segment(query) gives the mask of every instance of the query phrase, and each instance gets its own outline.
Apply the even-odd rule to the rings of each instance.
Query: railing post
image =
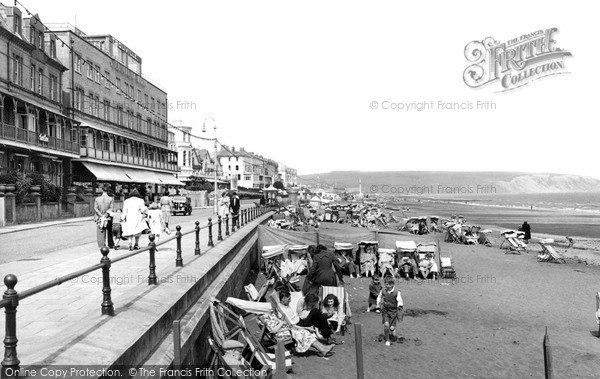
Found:
[[[231,233],[234,233],[236,229],[236,218],[234,215],[232,218],[231,229]]]
[[[244,227],[243,217],[244,213],[242,212],[245,210],[241,209],[238,212],[238,226],[240,229],[243,225]]]
[[[18,341],[16,335],[16,313],[19,300],[17,291],[14,288],[18,281],[17,277],[13,274],[9,274],[4,277],[4,282],[7,288],[3,295],[3,299],[10,299],[11,303],[5,306],[5,329],[4,348],[5,346],[4,358],[2,362],[2,377],[15,377],[17,376],[15,371],[19,369],[19,365],[20,361],[17,357],[17,343]],[[14,373],[11,375],[6,375],[9,368]]]
[[[208,221],[208,230],[209,234],[208,239],[208,246],[210,247],[214,247],[213,239],[212,234],[212,218],[209,218]]]
[[[217,221],[218,227],[218,234],[217,239],[218,241],[222,241],[223,240],[222,233],[222,218],[219,214],[218,219],[218,223]]]
[[[243,226],[247,224],[247,210],[245,209],[244,208],[241,212],[241,226]]]
[[[111,261],[108,256],[109,252],[109,248],[105,246],[100,249],[102,256],[100,263],[103,264],[102,270],[103,280],[103,286],[102,291],[103,297],[103,301],[101,305],[101,314],[104,315],[114,316],[114,310],[113,303],[111,299],[110,274]]]
[[[182,237],[181,230],[181,226],[177,224],[176,228],[177,232],[176,231],[177,245],[176,255],[177,253],[176,262],[176,267],[183,267],[182,253],[181,246],[181,241]]]
[[[149,238],[150,243],[149,256],[149,269],[148,284],[151,285],[153,284],[156,285],[158,284],[155,269],[156,268],[155,261],[155,257],[156,245],[154,241],[155,239],[155,235],[150,233]]]
[[[229,230],[229,217],[227,213],[225,216],[225,236],[229,236],[230,235]]]
[[[194,254],[197,255],[201,255],[200,244],[199,237],[200,229],[199,225],[199,221],[196,221],[195,224],[195,238],[196,236],[195,243],[195,249]]]

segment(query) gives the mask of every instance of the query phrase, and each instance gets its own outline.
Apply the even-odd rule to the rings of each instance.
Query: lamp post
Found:
[[[217,139],[216,134],[217,128],[215,119],[211,117],[207,117],[203,123],[203,132],[206,132],[206,120],[212,120],[214,127],[213,126],[214,132],[214,140],[215,156],[214,160],[215,164],[214,169],[214,188],[213,192],[214,198],[214,214],[218,214],[218,207],[217,200],[218,202],[217,191],[218,187],[217,180],[217,166],[218,168],[217,161],[218,163]]]

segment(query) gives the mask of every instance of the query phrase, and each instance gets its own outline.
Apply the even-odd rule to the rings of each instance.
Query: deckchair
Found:
[[[378,251],[379,258],[378,263],[378,271],[383,278],[387,272],[388,273],[395,277],[397,273],[396,264],[396,251],[393,249],[383,248],[379,248]]]
[[[257,290],[255,286],[251,283],[245,286],[244,285],[244,289],[249,299],[249,300],[257,302],[261,301],[265,296],[271,286],[274,284],[275,280],[273,279],[269,279],[262,285],[260,290]]]
[[[565,263],[565,260],[560,253],[557,252],[551,244],[555,241],[551,239],[540,240],[539,243],[542,248],[542,252],[538,256],[538,261],[543,262],[561,263]]]
[[[500,245],[501,249],[505,242],[507,245],[507,249],[506,254],[521,254],[521,252],[527,252],[527,245],[521,239],[524,233],[511,230],[506,230],[500,233],[504,238]]]
[[[266,276],[269,278],[273,276],[275,270],[278,275],[280,270],[280,264],[279,262],[283,259],[283,255],[286,253],[289,246],[286,244],[282,245],[265,246],[263,247],[261,256],[262,256]]]
[[[340,302],[345,316],[345,320],[344,324],[341,329],[342,336],[347,332],[347,325],[352,315],[351,307],[350,307],[348,294],[343,287],[321,286],[319,292],[319,297],[323,300],[327,295],[332,294],[336,296]]]
[[[417,249],[417,264],[418,266],[422,259],[426,259],[427,254],[431,254],[433,259],[433,264],[430,270],[430,273],[435,273],[435,277],[439,274],[439,270],[438,265],[436,261],[438,256],[438,251],[436,242],[430,242],[426,243],[418,244]],[[426,279],[428,278],[423,278]]]
[[[261,362],[253,356],[250,362],[246,359],[247,354],[244,354],[244,360],[234,365],[229,364],[224,357],[224,349],[222,348],[222,344],[217,343],[214,339],[208,338],[208,342],[214,355],[217,359],[212,361],[213,368],[224,367],[228,370],[215,370],[215,372],[219,372],[219,378],[239,378],[240,376],[235,374],[245,375],[244,378],[267,378],[272,376],[272,372],[275,368]],[[243,349],[247,352],[249,345],[248,345]],[[219,365],[214,365],[217,361]],[[230,377],[228,374],[234,375]]]
[[[217,341],[223,336],[224,340],[231,339],[239,340],[241,336],[241,342],[245,344],[245,349],[249,352],[245,355],[251,364],[256,361],[262,365],[266,365],[275,370],[276,368],[276,362],[275,355],[268,352],[266,348],[257,340],[254,337],[247,326],[243,315],[236,312],[236,308],[254,315],[268,314],[272,311],[270,303],[252,302],[234,298],[229,298],[223,303],[213,298],[211,302],[211,325],[213,325],[213,338]],[[292,360],[287,358],[291,356],[290,352],[286,350],[286,368],[291,368],[292,364]],[[221,331],[215,334],[215,323]],[[216,314],[216,320],[212,317]]]

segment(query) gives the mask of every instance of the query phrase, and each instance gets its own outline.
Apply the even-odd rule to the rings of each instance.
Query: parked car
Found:
[[[172,209],[172,214],[175,215],[178,213],[182,213],[184,215],[191,215],[192,213],[191,199],[190,197],[178,196],[174,196],[172,199],[173,206]]]

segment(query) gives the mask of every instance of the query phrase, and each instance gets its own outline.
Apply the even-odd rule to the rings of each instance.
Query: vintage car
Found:
[[[189,197],[179,196],[175,196],[173,197],[172,198],[172,202],[173,206],[171,211],[174,216],[178,213],[182,213],[184,215],[191,215],[192,213],[191,198]]]

